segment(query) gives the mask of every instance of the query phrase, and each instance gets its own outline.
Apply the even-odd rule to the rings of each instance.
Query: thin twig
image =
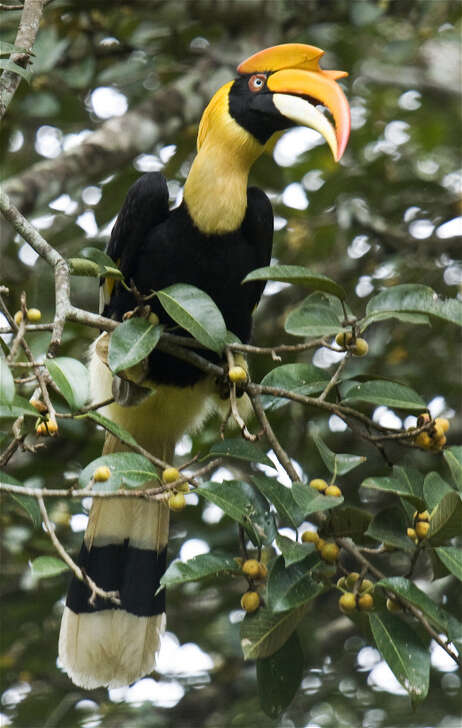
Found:
[[[340,362],[333,375],[331,379],[326,386],[322,393],[318,396],[318,401],[324,401],[327,397],[330,392],[337,383],[345,366],[347,362],[351,356],[350,352],[346,352],[345,356]]]
[[[119,597],[119,593],[115,591],[106,591],[99,587],[73,560],[63,547],[56,535],[53,525],[50,521],[48,515],[43,498],[39,496],[37,499],[43,520],[50,538],[56,550],[60,556],[73,572],[77,578],[88,586],[90,590],[89,604],[93,605],[97,597],[110,601],[117,606],[121,606],[121,601]]]

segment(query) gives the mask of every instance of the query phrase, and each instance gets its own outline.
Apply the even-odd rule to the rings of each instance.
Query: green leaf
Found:
[[[427,537],[431,540],[432,545],[438,545],[452,538],[462,536],[462,503],[460,495],[454,491],[452,491],[444,496],[432,515],[430,523],[430,530]]]
[[[79,479],[79,484],[82,489],[88,486],[97,468],[104,465],[109,467],[111,471],[111,476],[107,481],[94,484],[93,488],[102,492],[108,492],[117,490],[122,486],[130,488],[141,488],[144,484],[160,479],[154,467],[147,458],[137,453],[119,452],[101,456],[94,460],[85,467],[80,474]]]
[[[299,543],[289,538],[278,533],[276,539],[276,543],[284,559],[286,567],[288,567],[295,563],[305,560],[309,555],[316,554],[317,556],[314,545],[309,543]],[[318,563],[320,560],[318,556]]]
[[[288,639],[294,631],[306,612],[307,604],[298,608],[282,613],[274,613],[266,607],[261,608],[253,614],[247,614],[241,624],[241,646],[245,660],[269,657],[276,652]]]
[[[199,342],[208,348],[218,353],[223,351],[226,341],[226,326],[222,314],[210,296],[194,286],[186,284],[175,284],[158,292],[157,295],[161,304],[169,316],[178,324],[185,329]]]
[[[401,508],[393,506],[393,507],[385,509],[376,514],[365,533],[365,535],[385,544],[409,552],[413,552],[415,547],[406,534],[408,523]]]
[[[112,333],[110,338],[108,362],[113,374],[131,368],[147,357],[157,344],[161,335],[163,327],[159,325],[154,325],[145,319],[137,317],[133,317],[121,323]]]
[[[404,598],[408,602],[422,611],[425,616],[440,630],[451,636],[460,638],[462,635],[462,625],[458,620],[437,604],[426,594],[414,584],[405,577],[394,577],[381,579],[376,585],[391,590],[399,596]]]
[[[31,406],[28,400],[16,394],[10,404],[0,404],[0,418],[16,418],[23,415],[37,417],[37,410]]]
[[[343,496],[338,497],[330,496],[326,496],[305,484],[295,482],[292,486],[292,494],[294,499],[301,509],[305,517],[312,513],[337,507],[343,503]]]
[[[450,469],[454,481],[458,489],[462,491],[462,446],[452,446],[452,447],[445,449],[443,453],[445,459]]]
[[[425,477],[423,489],[425,502],[427,507],[431,512],[438,505],[447,493],[453,492],[453,490],[447,482],[436,472],[430,472]]]
[[[298,336],[309,337],[314,337],[334,335],[341,331],[343,327],[337,311],[327,298],[319,294],[312,294],[305,299],[301,304],[291,311],[287,317],[285,324],[285,329],[287,333]]]
[[[414,700],[419,701],[424,699],[428,693],[430,664],[430,654],[416,633],[407,623],[385,611],[376,611],[369,615],[370,626],[378,649],[396,677]]]
[[[255,444],[240,438],[230,438],[216,442],[211,448],[207,457],[212,456],[231,457],[242,460],[257,463],[262,463],[275,469],[274,463]]]
[[[305,562],[297,562],[288,567],[285,565],[283,556],[279,556],[274,563],[269,575],[267,587],[267,606],[274,612],[282,612],[299,607],[310,601],[320,594],[324,590],[324,586],[313,579],[308,571]]]
[[[84,406],[89,397],[89,377],[87,369],[81,362],[76,359],[68,357],[60,357],[46,360],[46,365],[49,373],[54,382],[69,405],[71,409],[77,410]]]
[[[1,355],[0,360],[0,404],[10,404],[13,402],[15,394],[15,386],[13,376],[5,359]]]
[[[326,529],[325,535],[322,526],[320,532],[320,537],[341,538],[348,537],[353,539],[357,543],[362,544],[365,540],[365,535],[373,517],[365,510],[356,507],[346,506],[347,507],[336,508],[331,514]]]
[[[36,528],[40,527],[42,520],[39,506],[35,497],[13,493],[8,493],[28,515]],[[23,486],[22,483],[7,473],[0,472],[0,484],[5,485]]]
[[[118,424],[97,412],[91,411],[77,417],[77,419],[90,419],[108,431],[124,443],[131,446],[136,446],[137,443],[133,436],[125,429]]]
[[[260,704],[264,712],[271,718],[277,718],[290,704],[297,691],[303,676],[304,658],[303,651],[298,636],[295,631],[283,646],[275,653],[269,657],[257,660],[256,668],[259,698]]]
[[[188,582],[195,581],[222,574],[242,574],[241,568],[235,559],[225,554],[215,553],[208,553],[199,555],[185,562],[178,560],[173,560],[160,580],[161,587],[169,587]]]
[[[290,489],[281,484],[275,479],[269,478],[262,475],[252,476],[252,481],[258,489],[273,505],[281,518],[282,518],[295,528],[303,521],[304,515],[297,503],[295,502]]]
[[[379,312],[407,311],[427,314],[462,326],[462,302],[456,299],[449,299],[443,300],[438,297],[434,290],[429,287],[418,284],[403,284],[386,289],[369,300],[366,309],[366,315],[370,315]]]
[[[34,575],[39,578],[46,578],[54,576],[68,570],[68,567],[65,562],[60,559],[48,556],[39,556],[30,563],[31,570]]]
[[[383,405],[392,408],[411,410],[421,410],[426,409],[426,405],[423,399],[415,391],[408,387],[399,383],[382,380],[374,380],[361,383],[352,383],[347,389],[342,400],[342,404],[359,401],[379,405]]]
[[[112,258],[103,251],[95,247],[88,246],[83,249],[80,254],[84,258],[94,262],[98,264],[101,269],[109,268],[117,271],[117,265]],[[122,275],[119,270],[120,277]]]
[[[257,280],[269,280],[295,284],[304,286],[315,290],[322,291],[332,294],[343,300],[346,296],[344,288],[328,277],[318,273],[311,271],[305,267],[292,265],[276,265],[257,269],[248,274],[242,283],[245,283]]]
[[[218,483],[212,481],[204,483],[195,492],[221,508],[227,515],[244,526],[249,536],[255,545],[260,545],[271,542],[275,537],[275,530],[274,519],[269,509],[269,504],[263,496],[251,485],[242,481],[232,480]]]
[[[289,390],[292,392],[303,395],[309,395],[320,392],[324,389],[330,379],[325,371],[311,364],[299,363],[280,365],[272,370],[261,380],[261,385]],[[288,399],[271,395],[262,395],[262,403],[265,408],[273,411],[282,407],[290,403]]]
[[[93,261],[82,258],[68,258],[67,262],[69,266],[70,275],[74,276],[91,277],[99,277],[101,274],[101,267]]]
[[[12,53],[28,53],[28,51],[24,48],[19,47],[13,44],[3,40],[0,40],[0,56],[10,55]]]
[[[393,476],[372,476],[367,478],[361,483],[361,487],[369,488],[394,494],[405,498],[413,504],[416,508],[423,509],[425,505],[423,497],[423,475],[415,469],[410,467],[402,468],[404,467],[394,466],[393,471]]]
[[[449,571],[458,579],[462,582],[462,550],[457,547],[449,546],[447,547],[437,547],[435,550],[439,558]]]
[[[365,317],[360,323],[360,329],[361,333],[365,331],[368,326],[374,323],[395,319],[406,323],[410,323],[416,325],[430,325],[430,321],[427,315],[418,313],[402,312],[391,311],[391,312],[386,311],[384,312],[378,312]]]
[[[20,76],[29,84],[31,78],[32,72],[30,67],[26,69],[9,59],[0,59],[0,69],[3,69],[7,71],[12,72]]]
[[[323,461],[327,468],[332,474],[336,473],[336,475],[344,475],[360,465],[368,459],[366,457],[352,454],[341,454],[335,453],[328,448],[316,431],[312,430],[310,433]]]

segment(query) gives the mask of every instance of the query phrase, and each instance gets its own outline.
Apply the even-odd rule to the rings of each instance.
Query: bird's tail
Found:
[[[100,686],[117,687],[129,684],[153,670],[161,634],[165,627],[165,590],[156,595],[160,579],[166,568],[166,552],[169,522],[169,510],[166,503],[135,498],[115,498],[94,499],[78,563],[97,585],[107,591],[119,591],[120,606],[97,596],[92,605],[89,600],[91,595],[88,586],[74,577],[70,586],[62,620],[59,642],[59,656],[63,667],[75,684],[88,689]],[[104,454],[124,449],[123,445],[111,435],[107,435]]]

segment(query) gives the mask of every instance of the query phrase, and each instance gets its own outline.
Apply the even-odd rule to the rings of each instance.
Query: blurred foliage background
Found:
[[[461,211],[460,36],[462,9],[459,0],[164,0],[113,2],[55,0],[46,7],[37,41],[31,84],[21,83],[0,130],[4,187],[51,244],[70,258],[87,245],[103,246],[128,188],[141,172],[162,169],[169,180],[172,203],[177,199],[192,160],[200,112],[215,90],[234,75],[236,63],[261,48],[283,42],[305,42],[326,49],[324,67],[349,70],[344,86],[351,105],[353,127],[349,147],[341,165],[334,165],[327,146],[308,130],[289,132],[253,169],[250,180],[271,195],[276,217],[275,260],[307,266],[329,275],[346,288],[352,311],[361,313],[369,296],[388,284],[425,282],[445,297],[457,295],[461,281]],[[149,677],[127,690],[87,692],[74,687],[56,664],[57,636],[67,575],[40,581],[31,576],[27,561],[52,550],[47,537],[10,498],[2,507],[2,644],[1,651],[3,724],[21,727],[74,727],[274,726],[258,707],[254,666],[242,662],[239,644],[239,599],[245,584],[237,580],[182,586],[168,594],[168,631],[155,684]],[[338,611],[334,595],[322,597],[302,624],[306,664],[302,689],[278,726],[284,727],[453,728],[460,725],[460,679],[438,651],[434,652],[432,686],[428,700],[413,712],[408,699],[377,654]],[[432,328],[394,323],[368,329],[370,356],[356,363],[357,371],[392,378],[411,385],[429,403],[431,414],[451,417],[450,445],[460,441],[462,418],[454,413],[460,400],[460,362],[454,330],[442,322]],[[387,469],[377,453],[331,418],[290,405],[275,412],[271,420],[281,440],[308,478],[326,474],[308,433],[315,423],[334,451],[366,454],[368,463],[341,481],[347,502],[383,506],[383,495],[359,491],[358,480]],[[27,484],[61,487],[101,452],[103,434],[83,421],[63,422],[61,438],[49,441],[35,458],[21,452],[10,463],[10,473]],[[1,279],[11,288],[11,311],[19,309],[19,293],[26,289],[28,305],[39,307],[47,321],[54,306],[51,270],[3,223]],[[173,519],[170,555],[187,557],[218,547],[238,554],[236,527],[212,506],[201,503]],[[263,345],[289,341],[281,322],[303,295],[297,288],[269,283],[256,317],[254,342]],[[71,501],[55,504],[51,512],[62,541],[75,554],[85,525],[85,505]],[[93,331],[69,324],[61,353],[84,359]],[[177,452],[179,463],[216,439],[218,423],[212,420],[198,437],[182,439]],[[158,126],[154,143],[148,134],[132,141],[129,111],[143,116],[149,102]],[[97,284],[90,279],[73,279],[73,301],[80,306],[97,310]],[[83,161],[60,172],[62,155],[78,154],[89,134],[99,129],[105,144],[88,148]],[[1,40],[14,42],[20,12],[2,12]],[[439,455],[405,455],[408,462],[445,471]],[[258,382],[272,364],[263,357],[251,361],[253,376]],[[28,337],[36,356],[47,347],[48,332]],[[433,596],[455,590],[450,577],[433,583]],[[332,352],[322,349],[313,356],[317,366],[332,365]],[[402,426],[397,415],[380,408],[375,415]],[[390,460],[402,462],[402,449],[389,448]],[[120,151],[109,151],[115,133]],[[311,351],[297,359],[312,361]],[[461,594],[452,596],[461,607]]]

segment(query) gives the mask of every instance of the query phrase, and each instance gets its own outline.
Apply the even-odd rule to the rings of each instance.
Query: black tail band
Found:
[[[67,596],[66,605],[75,613],[89,613],[109,609],[122,609],[139,617],[149,617],[165,612],[165,589],[155,596],[160,580],[166,569],[166,548],[159,553],[155,550],[141,549],[130,546],[127,539],[123,544],[91,547],[90,551],[83,543],[77,563],[81,566],[97,585],[106,591],[118,591],[121,601],[120,608],[108,600],[97,597],[93,606],[89,604],[89,587],[73,576]]]

